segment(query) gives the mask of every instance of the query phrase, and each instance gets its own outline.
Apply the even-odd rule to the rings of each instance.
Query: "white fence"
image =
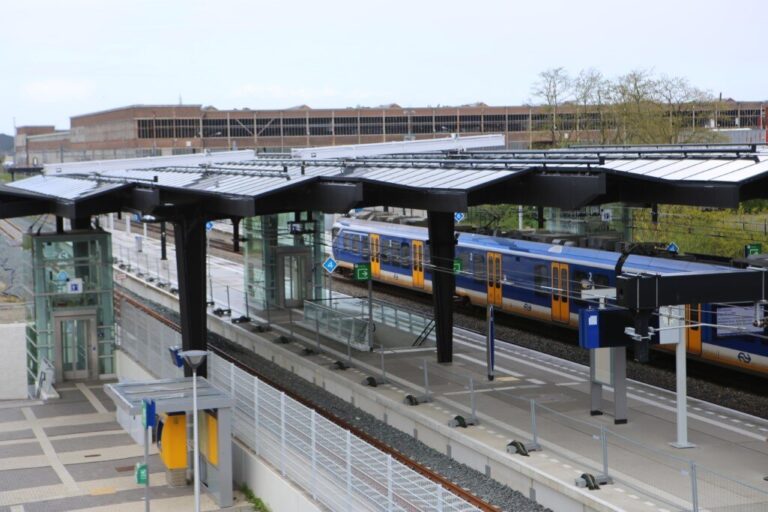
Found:
[[[215,354],[210,353],[208,360],[208,378],[214,385],[231,393],[235,400],[234,435],[257,454],[269,462],[285,476],[301,487],[315,499],[332,510],[345,511],[474,511],[478,509],[374,447],[306,407]]]

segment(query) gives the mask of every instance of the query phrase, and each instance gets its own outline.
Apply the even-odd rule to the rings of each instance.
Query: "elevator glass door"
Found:
[[[91,318],[67,318],[58,320],[58,343],[61,348],[63,380],[80,379],[85,379],[89,377],[89,358],[91,346]]]

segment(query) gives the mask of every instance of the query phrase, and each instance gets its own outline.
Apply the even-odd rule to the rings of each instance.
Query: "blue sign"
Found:
[[[68,276],[67,272],[63,271],[60,271],[57,275],[56,279],[59,281],[63,282],[68,280]]]
[[[464,213],[460,212],[456,212],[454,216],[456,222],[461,222],[465,217]]]
[[[670,253],[672,253],[676,254],[679,252],[679,248],[678,245],[673,242],[672,242],[667,246],[666,250]]]
[[[208,221],[205,226],[206,231],[210,231],[213,229],[214,225],[214,224],[212,221]]]
[[[338,264],[334,258],[330,257],[328,258],[327,258],[323,264],[323,268],[330,273],[333,273]]]
[[[177,346],[172,346],[174,347],[169,347],[170,356],[174,365],[179,368],[182,368],[184,364],[183,358],[180,354],[181,348]]]
[[[144,428],[154,428],[156,419],[156,405],[154,400],[144,398],[142,402],[142,424]]]

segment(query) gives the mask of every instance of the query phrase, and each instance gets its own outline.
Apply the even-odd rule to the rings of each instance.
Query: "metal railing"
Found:
[[[345,511],[473,511],[478,509],[384,453],[306,407],[215,354],[210,353],[208,360],[208,377],[212,384],[230,392],[235,400],[233,434],[250,449],[311,495],[315,499],[332,510]]]
[[[330,303],[335,301],[304,301],[304,318],[302,323],[306,327],[324,335],[327,339],[331,339],[357,350],[367,351],[371,348],[369,342],[367,314],[364,318],[357,314],[344,311],[337,307],[333,307]]]

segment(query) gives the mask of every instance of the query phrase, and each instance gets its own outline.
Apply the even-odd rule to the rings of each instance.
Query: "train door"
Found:
[[[423,241],[414,240],[412,243],[412,277],[413,287],[418,288],[424,288],[424,277],[423,258],[424,252],[423,245]]]
[[[567,264],[554,262],[551,265],[551,287],[552,291],[551,306],[551,312],[552,320],[558,322],[567,323],[570,321],[569,298],[569,268]]]
[[[380,257],[381,253],[380,248],[380,236],[377,234],[369,234],[370,246],[370,251],[371,271],[373,279],[379,279],[381,267],[380,263],[381,259]]]
[[[701,326],[701,304],[696,304],[692,305],[686,305],[685,309],[686,313],[686,327],[687,351],[692,354],[697,355],[701,355],[702,351]]]
[[[487,252],[487,270],[486,274],[487,290],[487,303],[497,306],[502,306],[502,297],[501,278],[502,274],[501,257],[500,253]]]

